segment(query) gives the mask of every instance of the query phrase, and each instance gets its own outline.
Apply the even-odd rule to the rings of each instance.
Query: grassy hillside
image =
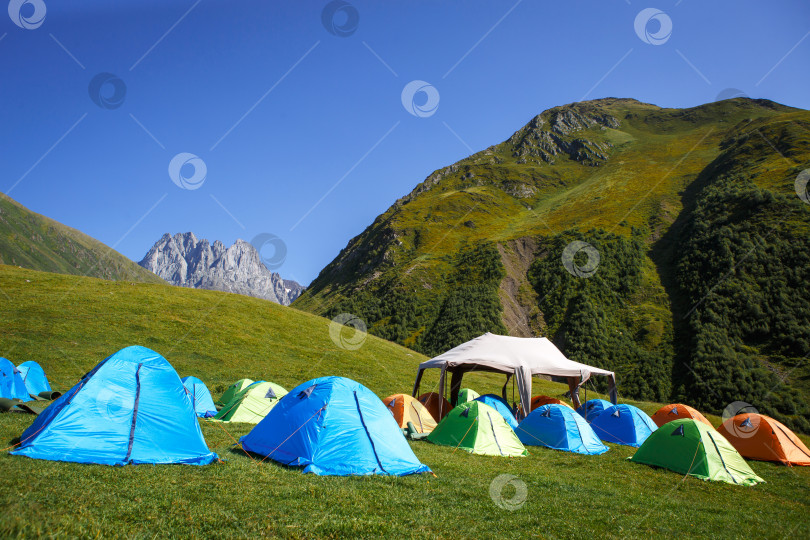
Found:
[[[75,277],[0,266],[0,354],[17,364],[30,358],[41,363],[55,388],[69,388],[102,359],[125,346],[143,345],[165,355],[181,376],[194,375],[203,378],[216,393],[238,379],[246,377],[273,381],[289,389],[305,380],[329,374],[351,377],[382,392],[404,391],[401,381],[412,379],[422,355],[370,335],[358,350],[343,349],[330,338],[330,320],[262,300],[227,293],[180,288],[171,286]]]
[[[0,537],[238,537],[329,538],[386,536],[432,538],[607,537],[611,538],[688,537],[807,537],[810,531],[806,518],[810,505],[810,470],[757,462],[750,464],[768,483],[750,488],[711,483],[627,462],[634,449],[614,445],[602,456],[582,456],[533,447],[528,458],[477,457],[420,441],[411,443],[414,453],[437,474],[403,478],[319,478],[267,461],[262,463],[233,448],[234,441],[252,427],[200,421],[206,441],[226,462],[205,467],[177,466],[111,467],[40,461],[0,453]],[[238,295],[147,284],[73,277],[0,266],[0,354],[16,362],[31,358],[43,364],[55,388],[65,390],[104,357],[122,346],[138,343],[162,352],[182,375],[197,374],[217,393],[238,377],[271,379],[289,388],[309,378],[324,375],[344,375],[364,383],[380,396],[409,390],[421,355],[371,336],[354,352],[337,347],[329,336],[329,321],[297,310]],[[513,512],[497,505],[490,493],[492,482],[501,474],[514,475],[526,485],[526,502]],[[11,445],[33,419],[20,413],[0,415],[0,440],[3,448]],[[472,374],[464,382],[482,393],[496,390],[501,378]],[[535,379],[535,394],[562,395],[565,386]],[[631,401],[651,413],[661,404]],[[501,496],[509,501],[516,493],[513,488],[506,488]],[[433,374],[424,384],[436,384]]]
[[[126,280],[160,284],[163,280],[102,243],[78,231],[29,210],[0,192],[0,264],[12,265],[32,269],[65,274],[82,275],[113,280]]]
[[[810,432],[810,362],[810,301],[807,232],[810,227],[810,207],[797,198],[793,184],[800,171],[810,166],[810,113],[763,100],[734,99],[687,109],[666,109],[632,100],[612,98],[557,107],[541,113],[509,139],[436,172],[382,214],[329,264],[294,305],[317,314],[351,312],[365,320],[371,332],[431,356],[486,331],[507,331],[514,335],[549,335],[570,358],[615,370],[623,393],[646,399],[689,399],[717,413],[732,401],[745,400],[801,430]],[[600,257],[594,275],[584,279],[567,271],[560,258],[573,241],[588,242]],[[493,268],[484,279],[475,278],[478,267]],[[458,276],[473,276],[459,293]],[[582,266],[588,259],[582,251],[573,262]]]

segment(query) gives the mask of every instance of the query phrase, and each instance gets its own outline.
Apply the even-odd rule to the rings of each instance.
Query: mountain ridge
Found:
[[[282,279],[280,275],[267,269],[255,247],[246,241],[239,239],[231,246],[227,248],[219,239],[211,243],[206,239],[198,239],[192,232],[172,234],[165,233],[152,247],[138,264],[173,285],[194,288],[230,292],[267,300],[287,306],[299,296],[304,287],[294,281]]]

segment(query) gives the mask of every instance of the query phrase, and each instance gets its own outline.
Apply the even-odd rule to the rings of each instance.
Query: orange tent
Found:
[[[531,407],[532,411],[536,409],[541,406],[549,404],[556,404],[563,405],[572,409],[574,408],[567,403],[559,399],[555,398],[545,395],[539,395],[532,398],[531,403]]]
[[[726,420],[718,430],[737,450],[743,457],[756,460],[781,462],[786,465],[797,465],[810,466],[810,451],[800,439],[788,428],[776,420],[767,416],[754,413],[738,414]]]
[[[670,421],[681,419],[690,418],[699,421],[713,428],[715,427],[697,410],[687,405],[681,404],[669,404],[660,408],[651,418],[659,428]]]
[[[437,423],[426,407],[415,398],[404,394],[394,394],[384,399],[383,402],[392,413],[395,419],[401,428],[407,427],[408,422],[412,422],[419,433],[429,433],[436,427]]]
[[[435,392],[423,393],[418,397],[418,401],[425,406],[437,422],[444,418],[450,411],[452,407],[448,400],[447,400]]]

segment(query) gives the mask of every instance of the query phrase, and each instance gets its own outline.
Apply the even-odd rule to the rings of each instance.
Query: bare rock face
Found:
[[[304,287],[294,281],[282,279],[280,275],[267,269],[255,247],[246,241],[238,240],[228,248],[219,240],[211,244],[206,239],[198,240],[192,232],[172,236],[167,233],[151,248],[139,265],[156,274],[171,284],[186,287],[230,292],[264,299],[287,306],[303,292]]]

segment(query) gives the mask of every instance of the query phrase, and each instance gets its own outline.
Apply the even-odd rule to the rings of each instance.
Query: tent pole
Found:
[[[445,398],[446,388],[446,365],[443,365],[441,369],[440,379],[439,383],[439,387],[441,399],[439,401],[439,421],[442,417],[443,413],[443,403]]]
[[[419,368],[417,372],[417,375],[415,381],[412,395],[413,397],[417,397],[423,373],[423,369]]]

